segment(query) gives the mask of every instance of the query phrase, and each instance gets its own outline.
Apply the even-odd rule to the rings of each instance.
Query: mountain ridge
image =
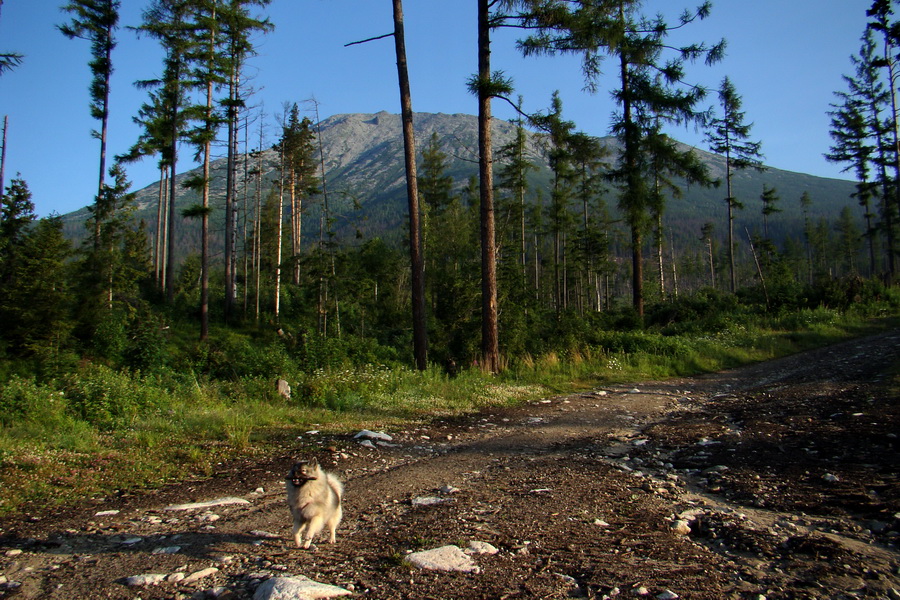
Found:
[[[340,237],[345,239],[358,232],[364,237],[401,237],[400,228],[406,218],[406,195],[400,115],[381,110],[377,113],[351,113],[334,115],[321,121],[316,127],[321,134],[329,206],[338,217],[337,228]],[[778,189],[783,213],[770,219],[770,232],[777,239],[796,232],[802,217],[799,198],[804,190],[814,199],[808,216],[834,220],[844,206],[857,207],[851,196],[856,187],[852,181],[826,178],[769,167],[763,172],[748,170],[735,172],[732,176],[734,195],[748,207],[737,214],[736,227],[760,228],[762,222],[760,197],[764,185]],[[437,133],[442,151],[447,155],[446,175],[452,176],[456,190],[463,187],[471,176],[477,174],[477,117],[468,114],[416,113],[414,119],[418,158],[433,133]],[[667,200],[665,222],[683,236],[697,238],[704,222],[724,223],[725,206],[723,189],[693,187],[685,188],[682,197]],[[198,202],[196,193],[180,188],[180,183],[200,171],[198,166],[178,175],[179,192],[176,204],[176,242],[181,257],[198,247],[191,240],[199,238],[199,224],[181,217],[180,210]],[[224,223],[223,202],[226,164],[224,158],[212,162],[211,193],[214,252],[222,243],[219,223]],[[151,184],[135,191],[135,218],[144,220],[154,235],[159,184]],[[548,183],[551,177],[539,132],[528,130],[526,153],[540,168],[529,177],[533,187]],[[263,198],[277,179],[277,154],[269,148],[263,152]],[[515,138],[515,124],[499,119],[493,119],[494,151]],[[67,235],[75,239],[83,237],[85,228],[77,226],[90,215],[85,208],[63,215]],[[693,147],[710,169],[713,178],[724,179],[724,157]],[[304,237],[318,235],[317,208],[322,199],[314,197],[307,202],[309,218],[305,218]],[[237,180],[239,203],[243,195],[244,170],[239,167]],[[609,191],[606,196],[606,204],[615,212],[615,194]],[[616,139],[602,136],[599,143],[614,148]],[[254,180],[248,183],[253,195]]]

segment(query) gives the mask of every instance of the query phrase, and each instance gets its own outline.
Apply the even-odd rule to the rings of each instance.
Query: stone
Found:
[[[142,587],[156,585],[165,580],[167,576],[166,574],[144,574],[128,577],[124,581],[125,585],[132,587]]]
[[[662,592],[655,597],[659,600],[677,600],[680,596],[667,589]]]
[[[672,531],[679,535],[685,536],[689,535],[692,531],[688,521],[683,519],[680,519],[673,522],[671,526]]]
[[[412,506],[428,506],[441,503],[448,501],[448,499],[439,497],[416,497],[411,500]]]
[[[195,572],[185,577],[181,582],[184,585],[188,585],[215,574],[219,572],[219,569],[214,567],[210,567]]]
[[[243,498],[231,497],[225,497],[217,499],[201,502],[183,504],[171,505],[164,508],[167,511],[179,511],[192,510],[228,505],[248,505],[251,503]]]
[[[335,586],[319,583],[303,576],[294,577],[278,577],[269,579],[260,585],[253,596],[253,600],[311,600],[323,598],[330,598],[353,594],[348,590]]]
[[[165,554],[175,554],[181,551],[181,546],[170,546],[168,547],[160,547],[153,550],[152,554],[156,555]]]
[[[473,540],[469,542],[466,552],[470,554],[480,554],[495,555],[500,551],[494,546],[486,542],[476,541]]]
[[[289,384],[286,380],[282,379],[277,379],[276,386],[278,394],[285,399],[291,399],[291,389]]]
[[[97,512],[94,516],[99,517],[112,516],[117,515],[121,512],[118,510],[104,510],[106,511],[101,511]]]
[[[363,429],[354,436],[354,439],[362,438],[381,441],[390,442],[394,439],[391,436],[382,432],[375,432],[365,429]]]
[[[15,557],[20,555],[24,552],[20,549],[10,549],[12,550],[8,550],[5,554],[6,557]]]
[[[464,551],[455,545],[449,545],[429,550],[417,552],[408,555],[404,560],[408,563],[421,569],[472,573],[479,573],[480,569]]]
[[[269,539],[280,539],[281,536],[277,534],[261,530],[250,530],[249,535],[260,538]]]

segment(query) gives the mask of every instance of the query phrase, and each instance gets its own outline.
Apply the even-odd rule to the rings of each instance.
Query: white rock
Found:
[[[495,555],[500,551],[494,546],[486,542],[476,541],[473,540],[469,542],[466,552],[470,554],[480,554]]]
[[[143,538],[135,536],[134,537],[130,537],[126,539],[121,542],[122,545],[133,545],[143,541]]]
[[[177,583],[183,581],[185,578],[185,574],[182,572],[176,572],[168,575],[164,580],[168,583]]]
[[[840,481],[840,479],[836,476],[830,473],[826,473],[822,478],[825,482],[831,483],[835,483]]]
[[[15,557],[20,555],[24,552],[20,549],[10,549],[12,550],[8,550],[5,554],[6,557]]]
[[[389,442],[393,440],[391,436],[385,433],[381,432],[375,432],[365,429],[357,433],[354,437],[354,439],[364,438]]]
[[[376,448],[375,444],[370,440],[366,439],[360,442],[361,446],[372,449]]]
[[[118,514],[121,512],[118,510],[105,510],[107,511],[101,511],[97,512],[94,516],[98,517],[113,516]]]
[[[632,591],[633,595],[642,597],[647,596],[650,594],[649,590],[645,587],[643,586],[639,586],[641,587],[636,588]]]
[[[281,536],[277,534],[261,530],[250,530],[249,535],[261,538],[270,539],[280,539]]]
[[[156,555],[169,554],[174,554],[178,553],[181,549],[181,547],[176,545],[177,546],[161,547],[157,548],[152,551],[152,554]]]
[[[672,522],[671,528],[676,534],[684,536],[689,535],[692,531],[688,521],[686,520],[680,519]]]
[[[144,574],[129,577],[124,580],[125,585],[132,587],[141,587],[153,585],[156,585],[165,580],[167,574]]]
[[[442,503],[448,501],[448,499],[439,497],[416,497],[411,500],[412,506],[427,506]]]
[[[253,596],[253,600],[312,600],[322,598],[330,598],[353,594],[348,590],[335,586],[319,583],[302,576],[294,577],[278,577],[269,579],[260,585]]]
[[[657,599],[662,600],[676,600],[680,597],[670,590],[666,589],[661,593],[656,596]]]
[[[602,519],[595,519],[593,523],[595,525],[601,527],[608,527],[609,523]]]
[[[195,572],[187,576],[180,582],[184,585],[194,583],[202,579],[218,573],[219,569],[214,567],[210,567]]]
[[[448,485],[443,486],[440,490],[441,493],[448,494],[456,494],[462,491],[458,488],[454,486],[448,484]]]
[[[182,504],[172,505],[165,507],[164,510],[169,511],[181,511],[208,508],[216,506],[233,505],[248,505],[252,503],[242,498],[232,497],[225,497],[217,499],[202,502]]]
[[[479,573],[480,569],[465,552],[455,545],[449,545],[442,547],[410,554],[403,560],[414,566],[429,570],[452,571],[470,573]]]

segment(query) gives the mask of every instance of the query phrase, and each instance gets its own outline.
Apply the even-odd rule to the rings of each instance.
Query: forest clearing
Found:
[[[65,510],[3,519],[0,546],[1,595],[20,598],[250,598],[266,579],[303,576],[365,598],[563,598],[814,599],[896,598],[900,585],[900,483],[897,478],[899,414],[897,373],[900,335],[897,329],[734,370],[702,376],[608,386],[393,431],[391,443],[366,449],[352,436],[302,435],[303,457],[314,456],[343,477],[346,486],[345,515],[334,546],[320,542],[310,551],[293,547],[283,479],[298,451],[287,444],[281,456],[226,462],[215,474],[148,492],[94,500]],[[410,552],[473,542],[489,543],[498,553],[473,556],[478,572],[458,573],[418,569],[403,561]],[[165,507],[237,496],[248,503],[174,511]],[[125,579],[146,574],[166,575],[154,585],[128,587]]]

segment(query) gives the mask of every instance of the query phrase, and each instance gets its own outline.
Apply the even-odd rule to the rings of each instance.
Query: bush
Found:
[[[43,421],[57,413],[64,412],[65,402],[60,393],[51,387],[37,383],[32,379],[13,376],[0,390],[0,426],[9,427],[23,421]]]
[[[100,364],[89,364],[64,378],[64,389],[69,411],[76,417],[102,429],[107,429],[129,424],[139,414],[157,411],[167,404],[167,395],[156,387],[148,384],[126,372],[118,372]]]

